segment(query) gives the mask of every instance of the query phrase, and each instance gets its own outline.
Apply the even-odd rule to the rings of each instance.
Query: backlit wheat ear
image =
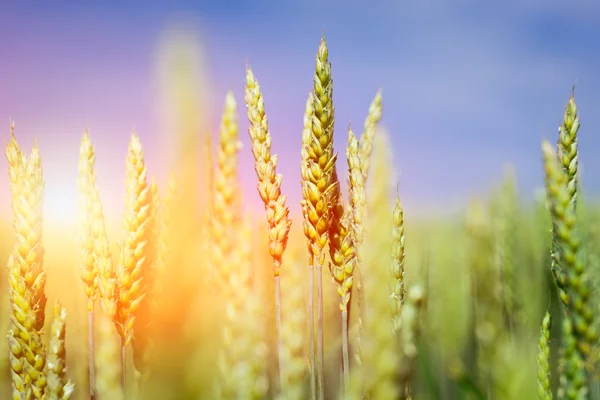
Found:
[[[47,363],[47,369],[48,370],[46,399],[50,400],[68,400],[71,396],[74,390],[74,384],[67,378],[66,353],[65,343],[66,323],[66,311],[57,301],[54,306],[53,319],[51,327],[51,335],[48,348]]]
[[[368,114],[365,121],[363,133],[360,138],[360,157],[362,161],[362,168],[365,181],[367,180],[371,163],[371,157],[373,142],[376,132],[377,125],[382,117],[382,93],[379,89],[369,108]]]
[[[370,168],[373,143],[377,130],[377,125],[382,117],[382,112],[381,89],[376,95],[371,104],[364,125],[364,129],[360,139],[359,148],[359,160],[363,176],[362,187],[365,187],[369,173]],[[358,274],[355,273],[355,304],[357,325],[355,358],[358,364],[362,363],[360,352],[360,346],[362,326],[362,314],[363,310],[362,299],[362,285],[363,277],[360,268],[360,261],[358,264]],[[354,206],[354,228],[357,250],[357,254],[360,255],[360,246],[363,241],[363,226],[362,222],[365,214],[366,200],[364,195]],[[356,176],[355,180],[360,179]]]
[[[155,301],[154,290],[156,274],[156,269],[158,222],[160,204],[160,200],[158,190],[158,185],[153,177],[149,185],[150,194],[150,214],[146,223],[146,243],[145,250],[146,256],[142,279],[145,285],[145,296],[137,312],[134,324],[134,334],[132,339],[132,343],[134,366],[141,375],[140,380],[140,386],[143,390],[150,374],[150,360],[153,344],[153,328],[152,326],[153,316],[152,312],[155,307]]]
[[[78,237],[80,248],[80,259],[79,264],[80,272],[80,276],[85,285],[85,293],[87,297],[87,310],[92,313],[96,294],[97,278],[96,276],[94,254],[93,256],[94,246],[92,231],[92,209],[91,192],[95,189],[96,179],[94,168],[95,156],[93,147],[91,143],[89,133],[85,131],[81,140],[79,156],[79,176],[78,180],[80,227]]]
[[[116,326],[122,341],[123,382],[125,382],[126,372],[125,364],[126,356],[126,350],[133,337],[133,331],[136,314],[146,294],[146,287],[143,277],[148,266],[146,260],[147,230],[151,209],[149,188],[147,183],[145,162],[141,144],[138,136],[134,133],[131,137],[126,162],[126,178],[127,182],[125,224],[124,240],[122,244],[117,277],[119,298],[116,316]]]
[[[323,316],[322,267],[325,260],[325,254],[324,249],[328,242],[328,235],[331,224],[332,215],[331,210],[333,202],[337,200],[335,193],[336,184],[333,178],[334,167],[337,157],[334,153],[333,144],[334,109],[332,101],[332,90],[331,67],[328,58],[328,50],[323,37],[320,44],[316,59],[316,71],[314,77],[313,102],[312,107],[315,113],[312,117],[310,134],[303,138],[303,146],[307,156],[301,167],[303,200],[301,206],[305,209],[304,230],[308,240],[317,279],[317,356],[317,382],[319,399],[323,399]]]
[[[273,272],[275,279],[276,323],[278,342],[279,374],[282,375],[281,368],[281,328],[280,269],[282,262],[282,256],[287,244],[290,227],[292,222],[289,218],[289,210],[286,204],[286,196],[281,194],[282,174],[276,174],[277,156],[271,154],[271,136],[268,129],[268,124],[264,106],[264,102],[258,81],[255,78],[249,67],[246,76],[245,99],[248,118],[250,123],[248,131],[252,144],[252,150],[255,161],[255,169],[258,179],[258,191],[267,211],[267,221],[269,225],[269,252],[273,260]]]
[[[229,273],[231,268],[229,258],[234,245],[232,237],[235,224],[239,219],[239,214],[236,205],[236,198],[238,183],[237,177],[238,159],[238,153],[241,149],[241,143],[239,139],[237,116],[237,105],[233,93],[229,91],[226,96],[219,135],[219,143],[217,153],[217,169],[215,173],[215,189],[213,203],[213,212],[211,222],[211,274],[214,274],[222,287],[226,287]]]
[[[80,276],[85,286],[85,293],[87,298],[88,324],[89,377],[90,397],[94,397],[94,304],[97,294],[98,271],[96,269],[96,256],[94,247],[96,238],[95,214],[98,198],[96,187],[96,177],[94,169],[95,153],[89,135],[86,129],[80,142],[78,187],[79,201],[79,226],[77,239],[80,247],[79,252],[79,270]]]
[[[8,261],[9,294],[10,304],[10,329],[8,337],[10,352],[10,359],[13,387],[13,398],[18,399],[33,396],[41,398],[46,388],[46,375],[44,371],[46,362],[46,350],[41,338],[45,317],[46,298],[45,293],[46,273],[43,267],[44,249],[42,243],[42,212],[44,184],[42,174],[41,160],[37,143],[33,147],[28,159],[19,147],[11,128],[11,139],[6,148],[6,156],[9,163],[9,172],[16,241]]]

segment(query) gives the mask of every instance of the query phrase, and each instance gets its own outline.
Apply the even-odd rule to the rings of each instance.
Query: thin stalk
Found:
[[[323,296],[322,273],[322,266],[319,262],[317,266],[317,325],[318,323],[317,350],[318,365],[317,376],[317,381],[319,400],[324,400],[324,364],[323,341],[323,333],[324,329],[323,318]]]
[[[309,324],[309,351],[310,369],[311,399],[316,400],[317,396],[316,387],[315,350],[315,342],[314,299],[314,269],[313,262],[314,258],[312,255],[311,258],[309,268],[308,302]]]
[[[348,310],[342,311],[342,346],[343,354],[342,365],[343,381],[343,385],[344,393],[346,393],[348,388],[349,382],[349,350],[348,327]]]
[[[94,342],[94,311],[92,305],[92,309],[88,313],[88,336],[89,356],[88,354],[89,362],[89,386],[90,400],[95,400],[95,369]]]
[[[121,373],[122,371],[121,378],[121,384],[125,398],[127,394],[126,385],[126,368],[127,352],[127,348],[124,344],[124,340],[122,340],[121,353]]]
[[[282,356],[283,346],[281,332],[281,308],[280,285],[280,276],[276,276],[274,279],[275,293],[276,319],[277,341],[278,360],[279,374],[278,382],[279,384],[278,390],[280,391],[282,386],[283,366],[283,361]]]

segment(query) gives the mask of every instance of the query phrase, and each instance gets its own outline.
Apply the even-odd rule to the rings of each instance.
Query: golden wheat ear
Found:
[[[54,306],[53,313],[53,321],[51,327],[51,334],[48,348],[47,365],[48,376],[47,377],[47,386],[46,395],[48,399],[65,400],[69,400],[74,391],[75,385],[67,378],[66,353],[65,341],[66,331],[66,320],[67,314],[65,309],[57,301]]]
[[[45,294],[46,272],[43,264],[44,250],[42,243],[43,219],[43,203],[44,185],[40,153],[35,141],[29,157],[22,152],[11,130],[11,138],[6,148],[6,155],[9,165],[9,173],[16,240],[8,261],[10,312],[9,353],[14,397],[18,398],[30,396],[41,398],[46,390],[47,380],[45,371],[46,361],[46,349],[42,340],[42,332],[45,320],[45,307],[47,299]]]
[[[123,385],[126,381],[126,359],[127,349],[133,339],[135,318],[146,294],[146,286],[143,278],[148,267],[147,256],[147,232],[151,209],[149,187],[147,182],[146,169],[142,147],[139,137],[134,133],[131,137],[126,162],[126,204],[124,238],[121,248],[117,278],[119,295],[115,317],[117,330],[122,340],[122,357]]]
[[[250,123],[248,131],[252,144],[252,150],[255,161],[255,169],[258,179],[258,191],[265,207],[269,229],[268,233],[269,239],[269,252],[273,260],[273,272],[275,283],[276,322],[278,349],[279,375],[282,376],[282,365],[281,354],[282,350],[281,331],[280,271],[282,263],[282,257],[287,245],[290,227],[292,222],[289,218],[289,209],[286,204],[286,196],[281,194],[282,175],[276,173],[277,155],[271,155],[271,137],[264,108],[264,102],[259,84],[249,67],[246,76],[245,99],[248,117]]]

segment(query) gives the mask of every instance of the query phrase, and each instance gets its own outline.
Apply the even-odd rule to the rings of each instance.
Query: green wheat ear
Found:
[[[538,345],[538,400],[552,400],[553,397],[550,382],[550,338],[551,316],[547,310],[542,321],[540,332],[540,337]]]

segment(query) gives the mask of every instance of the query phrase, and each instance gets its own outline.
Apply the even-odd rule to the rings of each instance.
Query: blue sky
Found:
[[[78,141],[86,125],[96,137],[109,135],[112,139],[98,145],[98,160],[107,159],[109,172],[99,176],[100,185],[114,186],[124,158],[129,133],[134,125],[145,144],[150,171],[162,159],[153,86],[154,52],[162,30],[177,16],[185,15],[204,43],[209,66],[212,131],[216,131],[226,89],[233,89],[240,106],[240,126],[245,148],[241,156],[242,169],[252,169],[243,104],[244,68],[248,60],[262,86],[273,139],[273,150],[280,154],[279,170],[284,174],[284,190],[295,203],[299,198],[299,149],[303,107],[312,82],[315,54],[323,31],[327,39],[333,71],[336,112],[336,148],[343,153],[349,121],[359,131],[371,100],[378,88],[383,88],[384,114],[382,123],[391,133],[396,166],[400,175],[400,188],[407,210],[419,213],[464,205],[469,196],[483,192],[502,176],[505,164],[515,165],[522,194],[530,199],[533,189],[542,185],[540,143],[543,136],[553,141],[572,85],[577,81],[576,97],[581,113],[580,143],[584,185],[589,194],[600,195],[600,161],[596,156],[600,149],[600,51],[600,2],[506,1],[502,2],[384,1],[277,2],[270,1],[158,2],[129,2],[125,7],[115,2],[26,2],[18,6],[0,5],[3,22],[0,26],[0,122],[13,118],[25,143],[35,134],[47,162],[45,172],[49,185],[56,176],[76,178],[76,169],[64,172],[65,167],[76,162]],[[252,175],[245,175],[249,200],[258,202]]]

